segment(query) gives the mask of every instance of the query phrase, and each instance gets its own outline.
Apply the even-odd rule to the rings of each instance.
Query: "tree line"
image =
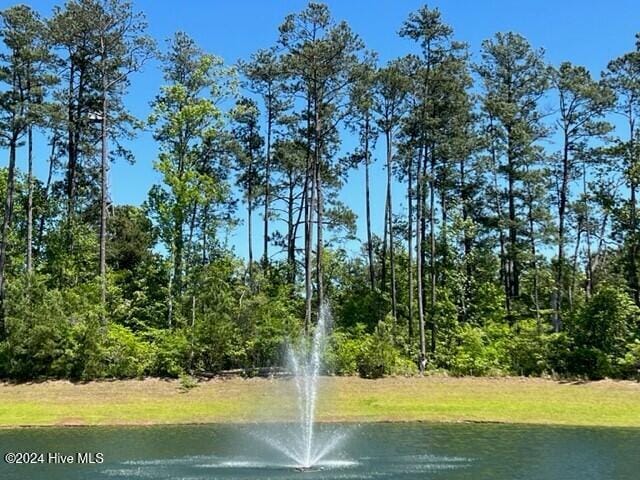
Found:
[[[11,378],[168,376],[283,364],[285,342],[307,337],[323,304],[331,305],[336,323],[327,352],[328,372],[374,376],[444,370],[456,374],[502,374],[636,377],[640,367],[638,185],[640,181],[640,43],[596,73],[567,61],[555,66],[545,62],[544,53],[515,32],[498,33],[483,42],[476,60],[435,8],[421,7],[397,27],[409,53],[383,64],[346,22],[335,20],[325,4],[310,2],[304,10],[285,16],[275,43],[232,65],[203,50],[187,33],[177,32],[161,50],[147,32],[145,17],[127,0],[69,0],[46,17],[22,4],[0,11],[2,48],[0,55],[0,140],[9,160],[0,177],[3,202],[0,238],[0,375]],[[150,129],[159,154],[153,165],[160,177],[141,206],[113,204],[109,194],[109,168],[114,161],[136,161],[130,146],[141,129]],[[128,86],[152,58],[160,61],[164,84],[152,99],[148,118],[135,118],[127,108]],[[352,206],[339,200],[341,191],[355,169],[364,173],[361,198],[366,232],[360,239]],[[372,212],[373,162],[383,163],[384,211]],[[246,258],[235,255],[224,238],[241,222],[246,224]],[[348,253],[353,242],[361,242],[360,254]],[[346,152],[344,139],[352,139],[358,147]],[[46,179],[34,175],[35,165],[44,167]],[[382,219],[382,232],[372,229],[373,219]]]

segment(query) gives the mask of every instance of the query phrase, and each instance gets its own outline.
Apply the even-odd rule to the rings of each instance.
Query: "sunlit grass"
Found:
[[[576,425],[629,426],[640,427],[640,383],[608,381],[581,383],[563,383],[550,380],[511,378],[391,378],[380,380],[336,377],[322,379],[318,418],[323,421],[383,421],[492,422]],[[201,382],[198,386],[184,393],[177,381],[149,379],[78,384],[61,381],[26,384],[0,384],[0,426],[194,423],[272,421],[292,419],[295,413],[291,382],[286,380],[236,379]]]

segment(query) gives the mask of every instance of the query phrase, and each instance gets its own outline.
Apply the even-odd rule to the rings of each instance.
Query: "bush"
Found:
[[[577,344],[586,349],[595,348],[607,355],[611,355],[615,357],[623,356],[628,344],[632,341],[634,332],[637,328],[640,311],[627,292],[616,286],[605,285],[588,301],[572,326]]]
[[[569,369],[572,373],[595,380],[601,379],[610,375],[612,370],[609,357],[599,349],[591,347],[577,347],[570,355],[568,360],[569,364]]]
[[[82,372],[75,369],[78,345],[75,333],[86,322],[96,318],[94,308],[77,308],[77,299],[85,293],[90,298],[91,284],[84,285],[78,292],[73,291],[67,292],[47,288],[44,276],[34,276],[15,279],[8,289],[6,301],[6,338],[0,345],[0,369],[3,375],[21,379],[28,379],[42,377],[79,377]]]
[[[372,334],[366,336],[359,354],[356,358],[358,371],[361,377],[366,378],[379,378],[386,375],[408,375],[416,373],[416,367],[411,368],[412,363],[402,356],[394,341],[392,321],[388,320],[379,322]]]
[[[452,373],[456,375],[502,375],[508,368],[508,355],[507,348],[510,338],[508,327],[495,324],[490,324],[483,328],[465,324],[458,327],[455,340],[457,345],[454,349],[454,354],[450,368]]]
[[[549,373],[565,375],[569,373],[570,369],[570,358],[572,354],[574,346],[571,339],[566,332],[555,333],[547,334],[547,362]]]
[[[152,342],[154,355],[150,369],[151,374],[157,376],[166,376],[176,378],[185,373],[189,363],[191,347],[185,332],[180,328],[175,330],[151,330],[149,337]]]
[[[547,349],[549,340],[548,336],[539,332],[539,327],[536,321],[532,319],[530,320],[523,320],[518,322],[518,332],[514,334],[508,346],[508,350],[510,361],[510,369],[513,373],[526,376],[535,375],[540,375],[550,370],[549,367]]]
[[[625,378],[631,378],[640,379],[640,340],[636,339],[634,342],[628,345],[628,350],[624,356],[617,358],[615,367],[616,371],[616,375]]]
[[[106,341],[102,347],[102,351],[104,366],[104,377],[127,378],[140,377],[149,372],[153,362],[153,354],[151,345],[140,339],[127,328],[123,326],[115,324],[110,324],[107,330]]]
[[[393,323],[389,320],[379,322],[373,333],[367,333],[365,324],[359,323],[349,330],[336,329],[331,336],[325,358],[328,372],[337,374],[348,375],[357,373],[364,378],[379,378],[386,375],[412,375],[418,372],[414,361],[403,355],[397,344],[397,339],[393,333]]]
[[[179,377],[179,381],[180,385],[179,388],[181,392],[185,393],[197,387],[199,382],[193,376],[185,374],[181,374]]]
[[[290,298],[289,292],[279,288],[269,296],[261,292],[250,296],[247,300],[243,301],[236,317],[236,322],[239,326],[242,338],[244,352],[242,357],[243,367],[251,367],[255,366],[266,367],[277,365],[282,365],[283,361],[284,346],[288,338],[292,338],[298,326],[298,321],[295,314],[295,307]]]
[[[243,340],[243,333],[240,327],[231,319],[224,315],[217,315],[213,313],[207,313],[201,321],[196,325],[195,334],[197,341],[195,355],[192,364],[193,370],[215,373],[225,369],[242,367],[247,364],[247,356],[246,345]]]
[[[366,328],[364,324],[357,324],[352,331],[337,329],[331,335],[325,357],[325,364],[329,373],[341,375],[352,375],[358,373],[358,360],[363,355],[363,351],[366,347]]]

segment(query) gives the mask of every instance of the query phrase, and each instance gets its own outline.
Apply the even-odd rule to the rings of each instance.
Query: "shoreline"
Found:
[[[465,426],[475,425],[484,426],[538,427],[542,428],[567,429],[596,429],[639,430],[640,426],[596,425],[549,423],[538,423],[480,420],[403,420],[342,421],[322,420],[317,420],[314,424],[335,425],[348,425],[377,424],[381,425],[388,424],[414,424],[438,426],[456,425]],[[64,429],[78,429],[143,428],[186,427],[229,426],[246,426],[272,423],[277,424],[291,424],[296,422],[290,421],[261,421],[236,422],[232,421],[206,422],[155,423],[128,423],[72,424],[14,425],[0,425],[0,432],[16,430],[32,431],[37,430]]]
[[[321,377],[317,420],[321,423],[400,423],[530,425],[576,427],[613,427],[640,428],[640,382],[606,380],[587,382],[562,381],[538,378],[510,377],[459,377],[430,376],[426,377],[393,377],[369,381],[356,377]],[[246,424],[291,421],[295,416],[295,403],[290,380],[223,378],[200,381],[194,389],[182,389],[178,380],[148,378],[141,380],[110,380],[76,383],[63,380],[23,383],[0,383],[0,430],[17,429],[101,426],[106,427],[229,424]]]

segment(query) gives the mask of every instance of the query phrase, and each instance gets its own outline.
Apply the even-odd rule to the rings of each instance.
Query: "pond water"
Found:
[[[8,464],[0,458],[0,478],[4,480],[111,480],[161,479],[184,480],[227,479],[416,479],[567,480],[636,480],[640,478],[640,429],[547,427],[476,424],[451,424],[386,423],[355,425],[319,425],[320,434],[336,429],[348,433],[344,443],[318,465],[314,471],[298,472],[287,458],[257,438],[283,435],[287,427],[283,425],[236,425],[48,428],[13,430],[0,430],[0,453],[15,452],[56,453],[75,456],[78,452],[103,453],[104,462],[91,464]]]

